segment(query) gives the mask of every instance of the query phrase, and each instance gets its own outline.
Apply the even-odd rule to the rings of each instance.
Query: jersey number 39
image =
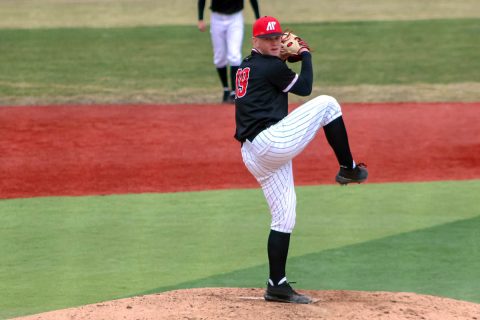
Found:
[[[241,69],[241,68],[237,70],[236,77],[236,96],[237,98],[241,98],[246,95],[248,84],[250,68],[248,66],[247,68]]]

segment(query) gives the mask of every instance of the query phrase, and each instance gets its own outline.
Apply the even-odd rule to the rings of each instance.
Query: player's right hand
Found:
[[[199,20],[198,23],[198,28],[201,32],[205,32],[206,30],[206,25],[204,21],[205,20]]]

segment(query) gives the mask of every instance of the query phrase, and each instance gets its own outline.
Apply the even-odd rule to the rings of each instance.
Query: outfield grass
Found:
[[[105,27],[171,25],[196,25],[197,13],[197,5],[196,1],[146,0],[93,0],[83,1],[61,0],[1,0],[0,5],[0,28],[27,28],[76,27],[80,26],[99,27]],[[259,1],[261,15],[274,15],[284,22],[362,21],[369,20],[406,20],[452,18],[480,18],[480,3],[475,0],[420,0],[368,0],[356,1],[354,6],[350,0],[306,0],[298,1],[293,6],[290,0],[276,0],[274,1]],[[254,18],[250,4],[246,0],[244,13],[247,22],[251,23]],[[205,10],[205,19],[209,19],[208,4]]]
[[[33,30],[0,30],[1,46],[7,50],[0,50],[0,103],[13,103],[30,99],[38,103],[59,102],[151,102],[164,103],[173,101],[194,102],[213,102],[201,95],[211,92],[218,93],[219,82],[213,68],[210,42],[208,33],[199,33],[194,27],[176,26],[100,29],[84,28]],[[480,20],[431,20],[426,21],[394,22],[363,22],[291,24],[291,28],[304,36],[315,50],[313,57],[315,82],[316,87],[335,86],[432,84],[480,83],[478,51],[480,52]],[[245,40],[243,53],[248,54],[250,47],[249,41]]]
[[[121,297],[185,287],[204,286],[227,286],[262,287],[267,277],[266,244],[269,227],[268,209],[259,189],[184,193],[86,197],[60,197],[0,200],[0,245],[2,252],[0,275],[0,318],[80,305]],[[298,221],[292,239],[288,269],[291,280],[297,281],[300,289],[343,289],[405,291],[426,293],[479,302],[478,283],[480,266],[478,259],[480,224],[477,197],[480,191],[480,180],[475,181],[398,184],[369,184],[344,188],[332,186],[298,187]]]

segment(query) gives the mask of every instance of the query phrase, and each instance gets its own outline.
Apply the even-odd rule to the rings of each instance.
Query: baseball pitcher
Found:
[[[347,133],[342,116],[341,107],[335,98],[325,95],[316,97],[288,113],[288,93],[304,96],[311,95],[313,78],[311,51],[307,43],[295,34],[283,32],[279,21],[273,17],[265,16],[255,22],[253,28],[253,48],[251,54],[243,60],[236,74],[236,91],[235,108],[236,128],[235,137],[241,144],[241,154],[245,165],[261,186],[271,213],[270,232],[267,245],[269,265],[269,277],[264,298],[268,301],[275,301],[306,304],[312,302],[311,298],[294,291],[286,279],[286,264],[291,234],[294,228],[296,217],[296,198],[291,160],[305,149],[321,128],[334,152],[340,167],[335,179],[339,184],[360,183],[367,179],[368,173],[365,165],[354,161],[350,150]],[[301,61],[301,71],[298,75],[287,66],[286,61],[293,62]]]

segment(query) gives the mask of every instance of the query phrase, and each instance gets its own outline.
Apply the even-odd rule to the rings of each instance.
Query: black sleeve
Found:
[[[302,96],[306,96],[310,95],[312,91],[313,77],[313,69],[312,67],[311,54],[306,51],[301,53],[302,59],[302,64],[301,71],[296,82],[293,86],[289,91],[294,94]]]
[[[257,0],[250,0],[251,5],[253,9],[256,19],[259,19],[260,17],[259,8]]]
[[[206,0],[198,0],[198,20],[203,20],[204,16],[204,11]]]

